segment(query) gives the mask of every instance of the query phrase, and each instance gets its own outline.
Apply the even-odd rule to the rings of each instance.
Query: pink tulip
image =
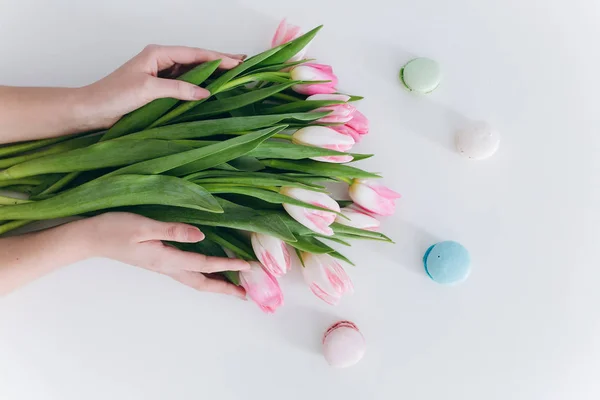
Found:
[[[309,84],[302,84],[294,85],[292,88],[295,92],[306,95],[323,94],[329,94],[337,92],[335,88],[338,82],[337,78],[333,72],[332,67],[327,65],[312,63],[307,63],[295,67],[290,71],[292,80],[305,81],[328,81],[328,82]]]
[[[380,225],[379,221],[364,211],[357,209],[347,207],[342,209],[341,208],[341,213],[348,219],[337,216],[336,221],[337,223],[348,226],[360,229],[374,231],[378,229]]]
[[[302,35],[301,28],[295,25],[287,24],[286,19],[283,19],[280,23],[276,31],[271,43],[271,47],[275,47],[289,42],[301,36]],[[302,60],[306,52],[306,47],[299,52],[287,61],[291,61],[290,62]]]
[[[252,300],[258,305],[260,309],[266,313],[274,313],[277,308],[283,305],[283,295],[276,279],[257,262],[250,262],[251,269],[242,271],[239,274],[241,286],[245,289],[248,296]]]
[[[349,189],[350,196],[355,203],[366,210],[373,213],[386,216],[387,215],[392,215],[395,211],[395,200],[401,197],[401,195],[394,191],[372,180],[360,179],[355,179]]]
[[[302,252],[301,256],[304,268],[302,270],[305,281],[316,296],[331,305],[336,305],[344,294],[353,292],[353,284],[343,268],[333,257],[327,254],[314,254]]]
[[[368,134],[369,130],[369,121],[363,114],[356,110],[352,115],[352,119],[343,125],[339,125],[331,126],[331,128],[343,134],[351,136],[357,144],[362,138],[362,136]]]
[[[305,208],[303,207],[284,203],[283,206],[287,213],[298,222],[313,231],[324,235],[331,236],[334,232],[329,226],[336,220],[336,214],[331,212]],[[340,212],[340,208],[335,200],[325,194],[304,189],[288,187],[283,187],[279,193],[313,205],[329,209],[336,212]]]
[[[309,146],[317,147],[344,152],[350,150],[354,144],[354,140],[349,136],[339,133],[332,129],[322,126],[308,126],[297,131],[292,135],[292,142],[298,144]],[[329,156],[311,157],[311,159],[318,161],[336,163],[344,163],[352,161],[353,157],[349,155],[345,156]]]
[[[285,242],[277,238],[268,235],[256,233],[252,233],[251,239],[252,246],[255,253],[260,262],[269,273],[275,277],[283,276],[291,267],[291,258]]]
[[[315,94],[307,97],[306,101],[316,100],[324,100],[343,101],[344,103],[327,106],[318,108],[313,111],[318,112],[331,111],[331,113],[317,121],[323,123],[348,123],[352,118],[356,108],[346,102],[351,98],[347,95],[335,94]]]

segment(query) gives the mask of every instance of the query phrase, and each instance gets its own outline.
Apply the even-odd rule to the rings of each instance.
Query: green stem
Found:
[[[79,175],[79,172],[71,172],[49,187],[37,196],[52,194],[56,192],[61,189],[69,183]],[[0,235],[10,231],[29,224],[36,221],[32,220],[15,220],[13,221],[9,221],[1,225],[0,226]]]
[[[353,184],[352,183],[352,179],[351,178],[341,177],[337,177],[338,180],[348,184],[349,185]]]
[[[287,72],[264,72],[260,73],[252,74],[232,80],[224,85],[214,94],[225,91],[230,90],[236,87],[240,86],[256,81],[268,81],[283,82],[289,80],[291,74]]]
[[[0,235],[10,231],[21,227],[33,222],[34,221],[26,220],[13,220],[15,221],[10,221],[0,225]]]
[[[62,177],[62,178],[46,189],[37,195],[41,196],[55,193],[63,188],[72,181],[79,176],[80,172],[71,172]]]
[[[31,202],[30,200],[26,200],[15,198],[4,196],[0,196],[0,205],[13,205],[29,203]]]
[[[37,178],[31,177],[33,178],[21,178],[2,181],[0,181],[0,187],[7,187],[17,185],[37,185],[42,183],[42,180]]]
[[[283,134],[275,134],[270,137],[270,139],[279,139],[291,141],[292,139],[293,138],[289,135]],[[251,132],[230,132],[226,133],[223,133],[223,135],[238,136],[242,136],[246,134],[253,133]]]

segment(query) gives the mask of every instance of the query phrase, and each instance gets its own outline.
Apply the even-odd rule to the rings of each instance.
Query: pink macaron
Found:
[[[352,366],[359,362],[365,354],[366,346],[365,339],[354,322],[344,320],[336,322],[327,329],[323,337],[323,353],[326,360],[332,367],[343,368]]]

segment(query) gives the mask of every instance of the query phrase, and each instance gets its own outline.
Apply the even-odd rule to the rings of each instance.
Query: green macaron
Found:
[[[436,89],[439,85],[442,77],[441,72],[441,68],[437,62],[428,58],[415,58],[404,65],[400,71],[400,79],[402,82],[409,90],[421,93],[429,93]]]

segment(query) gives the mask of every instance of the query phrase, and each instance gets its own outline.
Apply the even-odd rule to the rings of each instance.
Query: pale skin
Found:
[[[245,289],[207,275],[222,271],[239,271],[251,268],[248,263],[241,260],[212,257],[179,250],[167,245],[163,241],[191,243],[203,240],[204,236],[198,228],[190,225],[155,221],[138,215],[126,213],[107,213],[92,218],[84,219],[43,231],[0,239],[0,296],[8,293],[42,276],[72,263],[94,257],[106,257],[168,276],[186,285],[199,290],[227,294],[245,299]],[[210,96],[208,91],[188,83],[159,77],[159,73],[177,73],[186,67],[221,58],[220,68],[229,69],[241,63],[245,56],[227,54],[190,47],[150,45],[116,71],[97,82],[81,88],[36,88],[0,87],[0,144],[52,137],[108,128],[123,115],[140,107],[157,98],[170,97],[182,100],[197,100]]]

